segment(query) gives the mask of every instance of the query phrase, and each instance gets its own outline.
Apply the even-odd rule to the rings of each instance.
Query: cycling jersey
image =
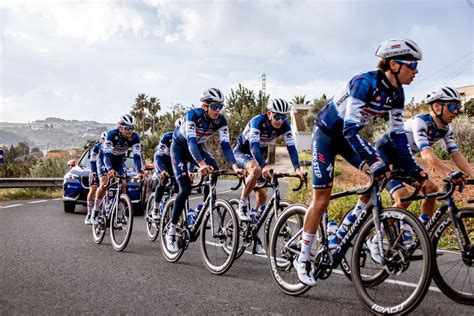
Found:
[[[283,135],[292,163],[295,169],[299,168],[299,160],[291,127],[288,121],[285,120],[278,130],[272,126],[267,114],[261,114],[252,118],[247,124],[242,134],[238,137],[236,146],[234,149],[234,153],[238,161],[237,156],[246,157],[250,155],[255,159],[262,168],[266,165],[265,159],[262,150],[265,150],[275,139],[281,135]],[[238,164],[244,169],[247,161],[249,160],[245,159]]]
[[[173,136],[173,140],[176,146],[188,148],[195,162],[198,163],[203,160],[200,150],[200,148],[215,132],[219,131],[220,141],[225,158],[230,165],[236,163],[230,144],[228,126],[227,121],[224,115],[220,114],[219,115],[216,120],[211,120],[202,108],[189,110],[185,116],[185,120],[180,127],[175,130]]]
[[[415,153],[420,152],[426,148],[430,148],[436,142],[441,139],[443,139],[446,148],[449,154],[450,154],[459,150],[454,140],[453,133],[453,128],[451,124],[446,125],[441,128],[436,127],[435,122],[430,114],[420,114],[406,121],[404,125],[412,152]]]
[[[143,173],[142,167],[141,156],[141,147],[139,135],[134,132],[129,139],[121,135],[118,129],[112,129],[107,133],[107,137],[104,143],[104,163],[107,170],[113,170],[118,171],[118,168],[122,167],[125,156],[128,150],[131,148],[133,152],[133,157],[137,174],[138,173]]]
[[[398,158],[410,164],[411,154],[407,145],[408,141],[403,129],[404,93],[402,87],[396,88],[392,86],[383,72],[379,70],[357,75],[350,80],[343,92],[333,97],[323,109],[319,113],[314,123],[323,131],[330,136],[344,136],[357,154],[370,165],[377,160],[374,150],[367,141],[360,136],[359,131],[372,120],[388,112],[390,120],[390,132],[393,141],[398,150]]]
[[[165,170],[170,171],[171,164],[170,151],[173,134],[173,132],[166,132],[162,137],[159,144],[156,146],[154,156],[154,163],[155,171],[158,173]]]
[[[92,147],[90,155],[90,168],[91,172],[93,172],[97,173],[99,167],[100,168],[103,164],[103,147],[101,143],[97,143]]]

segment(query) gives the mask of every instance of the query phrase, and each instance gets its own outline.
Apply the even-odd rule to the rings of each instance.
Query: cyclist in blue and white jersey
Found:
[[[103,146],[104,158],[104,163],[99,170],[100,185],[98,188],[95,201],[93,216],[91,219],[92,224],[97,224],[98,208],[100,201],[106,193],[106,188],[110,177],[117,177],[117,175],[125,175],[126,173],[124,160],[129,149],[132,149],[135,168],[141,182],[144,177],[144,171],[142,168],[140,139],[138,134],[134,132],[135,126],[135,118],[128,113],[120,117],[117,128],[108,131],[106,139]],[[119,206],[118,215],[118,224],[123,220],[121,208]],[[122,187],[124,193],[126,188],[125,180]]]
[[[408,172],[422,183],[427,176],[413,159],[408,146],[408,141],[403,129],[404,94],[402,85],[410,84],[417,73],[418,61],[422,59],[422,54],[416,43],[407,39],[394,39],[381,42],[375,54],[381,58],[378,65],[378,70],[368,72],[357,75],[351,79],[342,92],[329,100],[327,105],[320,111],[315,121],[312,143],[312,173],[313,189],[312,200],[305,216],[302,239],[302,247],[301,252],[293,264],[302,283],[312,286],[316,284],[309,256],[313,241],[322,216],[328,206],[333,184],[334,161],[336,154],[340,154],[355,167],[364,170],[369,169],[374,176],[378,178],[388,175],[389,169],[382,159],[377,155],[375,149],[359,134],[359,130],[375,118],[388,112],[390,117],[390,134],[397,149],[397,158],[407,166]],[[364,207],[369,198],[367,195],[356,207]]]
[[[154,208],[151,215],[154,220],[160,219],[159,206],[164,193],[164,186],[169,176],[173,176],[174,174],[171,162],[170,149],[172,141],[173,135],[173,131],[164,133],[160,140],[160,143],[156,146],[154,156],[154,165],[155,171],[159,176],[159,183],[156,187],[155,192]],[[175,123],[175,127],[177,128],[181,125],[182,119],[177,119]],[[176,182],[173,177],[171,181]],[[177,186],[174,186],[175,190],[177,190]]]
[[[103,144],[107,136],[107,131],[104,131],[101,135],[100,141],[95,144],[90,151],[90,163],[89,186],[89,192],[87,196],[87,213],[86,218],[84,222],[87,225],[91,225],[91,219],[92,211],[94,204],[95,197],[98,185],[99,185],[99,179],[97,175],[97,171],[103,164]]]
[[[171,155],[173,168],[179,188],[179,191],[173,207],[172,218],[170,223],[168,232],[165,237],[167,248],[171,251],[175,252],[179,250],[175,236],[176,232],[176,227],[185,205],[186,200],[191,192],[191,181],[189,177],[188,162],[196,164],[201,175],[204,176],[217,169],[217,164],[213,157],[204,149],[203,145],[214,133],[219,132],[221,146],[225,157],[228,163],[237,174],[241,175],[245,175],[245,170],[239,168],[237,164],[229,142],[229,134],[227,120],[224,115],[220,114],[223,107],[224,97],[223,93],[219,89],[211,88],[204,91],[200,100],[202,104],[201,108],[191,110],[186,113],[184,121],[180,127],[174,131],[171,147]],[[205,195],[208,194],[208,189],[205,187]]]
[[[448,86],[441,86],[430,89],[426,96],[425,101],[430,106],[431,114],[420,114],[413,117],[405,122],[404,126],[409,142],[413,154],[420,153],[423,160],[442,177],[450,177],[456,184],[460,184],[466,180],[466,175],[471,178],[474,177],[474,171],[469,165],[468,161],[459,150],[453,136],[453,126],[450,124],[459,113],[461,106],[461,98],[457,90]],[[394,200],[397,207],[408,208],[409,202],[402,203],[401,199],[408,197],[410,194],[402,182],[397,180],[390,180],[386,187]],[[454,163],[461,171],[454,170],[438,158],[432,150],[432,145],[442,139],[450,156]],[[383,157],[393,155],[394,147],[389,135],[385,135],[377,143],[377,149]],[[433,215],[435,207],[435,199],[426,199],[422,201],[421,212],[425,215],[424,220],[428,220]],[[437,187],[432,181],[427,180],[424,186],[426,193],[432,193],[437,191]],[[394,168],[403,169],[403,167],[395,160],[388,162],[394,165]]]

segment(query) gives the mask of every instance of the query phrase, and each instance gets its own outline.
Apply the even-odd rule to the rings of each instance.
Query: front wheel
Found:
[[[358,297],[370,312],[384,314],[405,314],[414,310],[423,299],[428,289],[431,279],[432,248],[429,238],[425,229],[415,216],[403,209],[389,208],[383,210],[380,214],[380,220],[382,224],[382,237],[381,244],[375,230],[374,220],[367,221],[361,229],[354,244],[352,255],[352,280]],[[385,262],[380,264],[382,257]],[[379,253],[382,246],[383,253]],[[416,261],[416,257],[422,260]]]
[[[474,208],[469,207],[459,209],[458,214],[458,218],[465,230],[466,234],[461,234],[464,249],[464,253],[460,250],[456,234],[457,231],[454,226],[451,218],[448,214],[442,218],[434,229],[432,235],[432,244],[435,249],[440,248],[441,254],[435,256],[433,271],[433,278],[440,289],[446,296],[459,303],[470,305],[474,305],[474,270],[473,266],[474,260]]]
[[[171,221],[173,208],[175,203],[176,197],[173,197],[168,200],[164,207],[163,213],[161,218],[160,227],[160,233],[161,249],[164,256],[167,261],[172,263],[176,262],[180,259],[184,252],[184,247],[181,246],[184,245],[184,239],[186,238],[189,231],[186,229],[187,222],[185,218],[185,213],[184,210],[176,226],[176,237],[178,241],[179,250],[177,252],[173,252],[168,249],[166,243],[165,235],[167,234],[169,228],[169,224]]]
[[[99,244],[103,241],[106,232],[107,222],[107,221],[102,211],[100,211],[98,217],[98,224],[96,225],[92,225],[92,231],[93,239],[94,243]]]
[[[112,209],[110,225],[110,235],[113,249],[116,251],[123,251],[127,246],[131,236],[133,225],[133,210],[131,201],[127,194],[120,194],[119,199],[117,206]]]
[[[243,236],[242,235],[245,230],[246,230],[243,226],[239,218],[238,220],[238,224],[237,224],[239,228],[239,248],[236,253],[235,258],[236,259],[240,258],[245,251],[246,247],[244,244]],[[228,202],[231,206],[233,209],[235,214],[236,214],[235,210],[239,207],[240,199],[236,198],[231,198]],[[231,251],[224,249],[228,254]]]
[[[275,224],[279,217],[283,212],[288,207],[293,204],[293,203],[287,200],[280,200],[279,206],[276,213],[276,215],[272,208],[269,214],[264,226],[264,246],[267,253],[268,253],[269,246],[270,242],[270,236],[275,226]],[[305,206],[308,207],[306,205],[302,204],[299,205]]]
[[[205,213],[201,224],[200,233],[201,251],[204,263],[206,267],[211,273],[219,275],[225,273],[231,267],[239,247],[239,237],[238,226],[238,220],[233,208],[226,200],[216,199],[214,209],[208,208]]]

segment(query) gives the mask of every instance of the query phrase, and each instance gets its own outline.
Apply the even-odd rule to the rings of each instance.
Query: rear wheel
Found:
[[[234,229],[238,226],[238,219],[231,205],[226,200],[216,199],[214,209],[207,208],[204,218],[201,224],[200,233],[201,251],[204,263],[209,271],[214,274],[223,274],[231,267],[239,245],[239,236],[238,229]]]
[[[449,215],[444,216],[433,230],[432,237],[432,242],[435,249],[440,248],[442,254],[435,257],[433,270],[433,277],[440,290],[451,299],[462,304],[474,305],[474,270],[473,266],[474,260],[474,208],[469,207],[459,209],[458,214],[458,218],[463,224],[466,234],[461,234],[463,245],[466,254],[464,256],[460,250],[456,236],[456,230]]]
[[[110,234],[112,245],[114,250],[119,251],[123,251],[127,246],[131,236],[133,225],[133,210],[131,202],[129,197],[125,194],[120,194],[118,203],[117,207],[114,207],[111,214],[110,227]]]
[[[281,214],[275,224],[275,227],[270,236],[269,253],[269,257],[271,272],[273,279],[281,291],[289,295],[298,296],[307,292],[311,287],[300,282],[297,276],[297,273],[293,266],[293,263],[301,249],[300,241],[302,232],[303,221],[307,208],[299,204],[289,206],[282,214]],[[313,247],[318,247],[318,239],[315,237]]]
[[[239,218],[237,226],[238,224],[239,230],[238,228],[239,234],[239,247],[236,253],[235,258],[236,259],[240,258],[245,251],[246,247],[244,244],[242,236],[243,232],[248,228],[244,228]],[[228,201],[228,202],[231,206],[233,209],[235,214],[237,215],[236,211],[239,206],[240,201],[241,200],[237,198],[233,198],[229,200]],[[229,251],[224,248],[224,250],[228,252],[229,254]],[[228,224],[233,225],[233,222]],[[245,224],[243,225],[247,225],[249,224]]]
[[[184,216],[186,212],[183,212],[177,224],[176,229],[176,237],[178,240],[178,245],[180,245],[178,252],[173,252],[168,249],[166,243],[165,236],[167,233],[169,228],[169,224],[171,221],[172,213],[176,197],[173,197],[168,200],[164,207],[164,208],[160,223],[160,233],[161,249],[164,256],[167,261],[172,263],[176,262],[180,259],[184,252],[183,241],[185,238],[189,238],[188,233],[189,232],[186,227],[187,223]]]
[[[264,238],[264,246],[267,253],[268,253],[268,249],[270,242],[270,236],[275,226],[275,224],[279,217],[283,212],[288,207],[293,204],[293,203],[287,200],[280,200],[279,207],[276,214],[275,214],[274,210],[270,212],[264,226],[264,230],[263,232]],[[303,205],[305,204],[300,204]]]
[[[144,218],[145,218],[145,222],[146,226],[147,236],[150,241],[155,241],[158,235],[160,226],[160,221],[158,220],[154,220],[151,215],[152,212],[154,208],[155,200],[154,202],[155,196],[153,192],[149,197],[146,206],[146,210]]]
[[[106,232],[107,222],[107,221],[104,215],[103,211],[100,211],[98,217],[98,224],[96,225],[92,225],[92,231],[93,239],[94,243],[99,244],[103,241]],[[103,203],[101,203],[100,207],[103,207]]]

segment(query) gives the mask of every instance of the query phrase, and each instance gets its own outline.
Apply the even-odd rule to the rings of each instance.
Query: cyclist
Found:
[[[104,131],[101,135],[100,141],[98,142],[92,147],[90,157],[90,163],[89,186],[89,192],[87,196],[87,214],[85,219],[84,224],[91,225],[91,216],[98,184],[99,184],[99,180],[97,176],[97,170],[102,166],[103,162],[103,144],[107,136],[107,131]]]
[[[173,176],[174,175],[171,162],[170,151],[171,144],[173,135],[173,131],[164,134],[160,140],[160,143],[156,146],[154,156],[154,163],[155,171],[159,176],[160,181],[155,190],[155,199],[154,208],[151,215],[154,220],[159,220],[160,217],[159,206],[164,193],[164,187],[169,176]],[[177,119],[175,122],[175,128],[177,128],[181,125],[182,119]],[[175,193],[177,193],[177,186],[174,185]],[[174,177],[171,181],[175,182]]]
[[[201,175],[205,176],[217,168],[217,164],[213,157],[204,149],[204,144],[208,138],[218,131],[222,150],[227,161],[234,171],[240,175],[245,175],[245,170],[240,169],[237,164],[229,142],[229,136],[227,120],[224,115],[220,114],[223,106],[224,96],[220,90],[215,88],[211,88],[204,91],[200,100],[202,104],[201,108],[189,110],[185,115],[184,121],[181,126],[174,131],[171,147],[171,156],[174,173],[179,187],[179,191],[173,209],[171,221],[169,225],[169,229],[165,237],[167,248],[171,251],[175,252],[179,250],[175,236],[176,232],[176,227],[185,205],[186,200],[191,192],[191,181],[189,177],[187,163],[190,162],[196,164]],[[205,189],[205,197],[209,193],[207,187]]]
[[[374,118],[388,112],[390,116],[391,131],[390,135],[397,150],[397,158],[406,165],[409,174],[422,182],[427,176],[413,159],[408,146],[408,141],[403,129],[404,94],[402,85],[410,84],[418,72],[417,67],[418,63],[422,58],[422,53],[416,43],[410,40],[400,38],[385,41],[380,44],[375,55],[381,58],[378,64],[377,70],[359,74],[352,78],[341,93],[333,97],[319,113],[315,120],[312,142],[312,175],[313,189],[312,200],[305,215],[302,239],[302,250],[293,264],[302,283],[312,286],[316,284],[310,259],[310,250],[322,215],[328,206],[333,184],[334,159],[336,154],[340,154],[355,167],[364,170],[369,170],[377,179],[388,175],[388,167],[377,154],[374,148],[359,134],[359,130],[369,123]],[[365,196],[359,203],[365,204],[355,206],[364,208],[369,196]]]
[[[239,167],[246,169],[248,175],[246,184],[242,192],[237,213],[241,221],[249,221],[251,220],[247,211],[248,207],[247,202],[250,194],[254,189],[256,196],[256,205],[255,209],[258,210],[260,206],[265,204],[267,198],[266,193],[266,189],[260,188],[255,189],[257,181],[262,178],[267,179],[271,177],[270,172],[270,166],[266,163],[264,155],[269,145],[278,137],[283,135],[291,161],[296,172],[303,179],[305,176],[304,170],[300,168],[298,155],[293,136],[291,126],[287,120],[287,115],[289,112],[289,106],[286,100],[280,99],[273,99],[268,102],[267,113],[258,115],[252,118],[246,126],[243,132],[238,138],[234,153]],[[259,239],[256,240],[256,252],[260,254],[266,254]]]
[[[453,135],[453,126],[450,124],[459,113],[461,106],[461,99],[459,94],[456,89],[448,86],[441,86],[430,89],[426,96],[425,101],[430,106],[431,112],[428,114],[419,114],[406,121],[404,125],[411,149],[413,154],[420,152],[422,159],[442,177],[450,177],[456,185],[466,180],[466,175],[469,177],[474,177],[474,170],[470,167],[468,162],[456,145]],[[409,202],[402,203],[401,199],[409,196],[410,194],[402,182],[397,180],[390,180],[386,188],[390,193],[395,202],[395,206],[405,208],[409,206]],[[456,171],[437,158],[431,147],[435,143],[442,139],[449,154],[453,162],[461,171]],[[386,156],[392,155],[395,149],[389,136],[386,134],[377,143],[377,148],[381,155]],[[435,199],[424,199],[421,207],[422,217],[426,222],[433,215],[435,207]],[[427,180],[424,186],[426,193],[433,193],[437,191],[437,187],[432,181]],[[392,162],[398,170],[399,167],[396,160]]]
[[[108,131],[106,139],[103,146],[104,158],[104,163],[99,170],[100,184],[97,191],[93,212],[93,216],[90,222],[95,225],[98,224],[98,208],[101,200],[105,194],[109,179],[109,177],[114,177],[121,176],[126,174],[124,161],[127,151],[132,148],[135,168],[141,182],[144,177],[144,171],[142,168],[140,139],[138,134],[134,132],[135,124],[135,118],[128,113],[120,117],[117,128]],[[117,220],[119,224],[123,223],[123,209],[119,206]],[[124,193],[126,189],[126,182],[124,181],[122,188]]]

